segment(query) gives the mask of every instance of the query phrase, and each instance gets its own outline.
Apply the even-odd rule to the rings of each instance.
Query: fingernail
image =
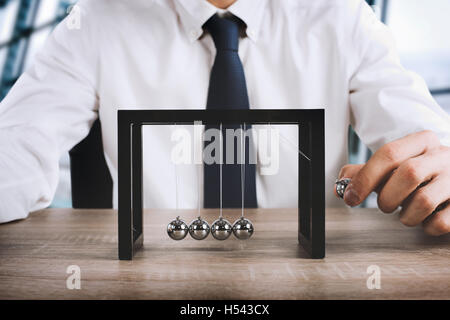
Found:
[[[359,196],[354,190],[351,184],[347,187],[347,188],[344,194],[344,200],[346,204],[353,207],[359,204],[360,201]]]

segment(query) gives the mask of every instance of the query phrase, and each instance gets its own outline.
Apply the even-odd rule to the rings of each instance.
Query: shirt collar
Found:
[[[203,33],[202,26],[208,19],[216,13],[222,11],[206,0],[176,0],[175,3],[176,10],[180,18],[181,23],[191,42],[193,42],[201,37]],[[238,0],[226,10],[241,19],[247,25],[246,34],[251,40],[256,42],[258,38],[262,19],[267,0]]]

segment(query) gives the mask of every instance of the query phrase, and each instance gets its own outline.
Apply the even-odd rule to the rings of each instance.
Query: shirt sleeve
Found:
[[[69,17],[58,25],[47,41],[43,49],[36,57],[34,63],[19,79],[0,105],[0,223],[26,218],[30,212],[45,208],[51,203],[58,182],[59,158],[87,135],[92,124],[97,117],[98,101],[96,91],[96,70],[97,66],[95,49],[93,20],[89,18],[89,10],[81,2]],[[69,19],[80,19],[77,23]]]
[[[400,63],[393,38],[389,30],[376,16],[372,9],[363,1],[357,1],[355,12],[356,22],[351,33],[351,40],[354,51],[356,64],[350,80],[350,96],[351,124],[360,138],[371,150],[375,151],[384,144],[414,132],[425,130],[433,130],[439,137],[442,144],[450,146],[450,117],[435,101],[431,95],[424,80],[415,73],[405,70]]]

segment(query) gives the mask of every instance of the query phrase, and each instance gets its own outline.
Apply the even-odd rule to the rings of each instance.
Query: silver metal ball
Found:
[[[170,222],[167,226],[167,233],[171,239],[176,240],[181,240],[185,238],[188,233],[188,226],[184,221],[179,218],[181,217],[177,217],[176,219]]]
[[[344,198],[344,194],[347,187],[351,180],[352,179],[347,178],[343,178],[345,179],[338,180],[335,182],[336,186],[336,191],[337,195],[341,198]]]
[[[192,221],[189,227],[189,232],[192,238],[196,240],[202,240],[206,238],[209,235],[210,231],[210,227],[208,223],[200,217],[198,217],[198,218]]]
[[[253,225],[251,221],[243,217],[242,217],[236,221],[233,225],[232,230],[236,238],[240,239],[241,240],[245,240],[249,239],[252,235],[254,231]]]
[[[220,240],[225,240],[231,235],[232,231],[232,225],[225,219],[221,217],[220,218],[213,222],[212,226],[211,227],[211,233],[215,239]]]

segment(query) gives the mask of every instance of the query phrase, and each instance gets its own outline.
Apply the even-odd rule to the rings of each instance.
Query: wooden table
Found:
[[[117,212],[112,210],[89,210],[50,209],[32,214],[27,220],[0,225],[0,299],[227,299],[385,299],[421,299],[450,298],[450,236],[435,238],[425,236],[420,228],[408,228],[401,225],[396,215],[385,215],[374,209],[327,209],[327,257],[322,260],[307,260],[297,241],[297,210],[286,209],[249,211],[248,216],[254,223],[256,232],[250,240],[242,241],[232,238],[222,242],[214,240],[211,236],[205,241],[196,241],[190,238],[177,242],[169,239],[165,231],[166,224],[178,214],[174,211],[146,211],[145,216],[145,234],[144,247],[132,261],[118,261],[117,256]],[[67,268],[71,265],[78,265],[81,270],[81,290],[70,290],[66,288]],[[368,289],[366,282],[369,276],[366,269],[372,265],[379,266],[381,273],[381,289]],[[195,211],[181,211],[177,213],[188,222],[197,216]],[[215,211],[203,211],[204,215],[210,223],[218,216]],[[239,211],[225,211],[225,216],[232,222],[239,215]]]

